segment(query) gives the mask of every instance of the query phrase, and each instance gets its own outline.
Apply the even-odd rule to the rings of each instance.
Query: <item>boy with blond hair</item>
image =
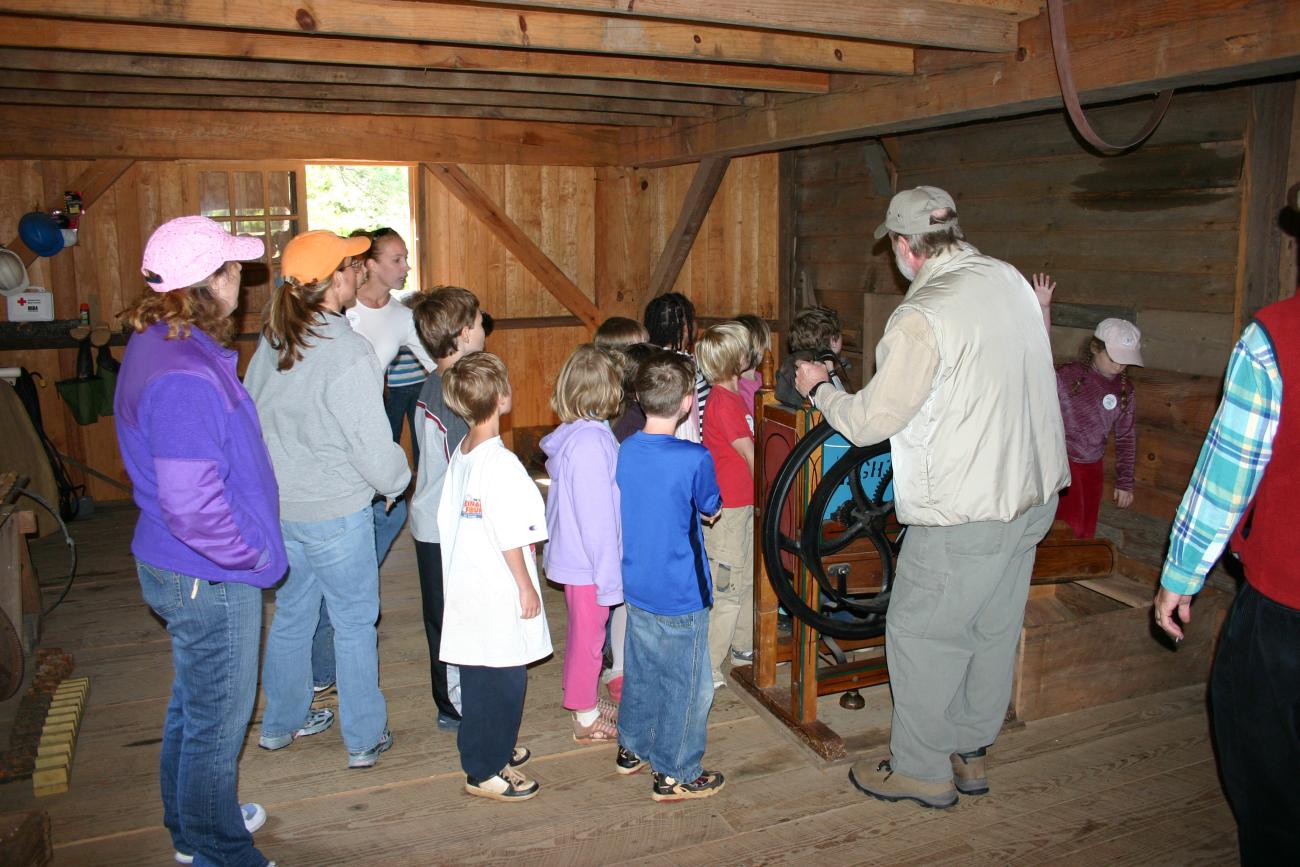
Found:
[[[739,393],[738,376],[748,368],[752,356],[749,329],[735,320],[710,327],[696,342],[696,356],[701,372],[712,387],[706,408],[703,441],[713,460],[723,505],[719,520],[704,528],[704,540],[713,582],[714,596],[709,628],[709,652],[714,688],[723,686],[722,665],[730,651],[733,663],[752,663],[752,616],[754,487],[754,422],[751,407]]]
[[[689,358],[670,351],[658,351],[641,365],[633,384],[647,420],[642,431],[632,434],[620,447],[616,473],[623,526],[623,591],[629,618],[625,657],[625,681],[619,715],[617,771],[632,775],[648,760],[653,770],[652,797],[656,802],[708,797],[723,788],[724,775],[701,767],[707,739],[707,717],[713,700],[707,648],[711,583],[700,526],[702,514],[714,519],[721,505],[712,459],[704,446],[674,437],[678,423],[692,409],[695,372]]]
[[[553,653],[541,600],[534,545],[547,538],[544,507],[539,491],[516,456],[500,440],[500,417],[511,410],[511,392],[504,363],[494,354],[479,351],[464,356],[442,375],[447,405],[471,424],[468,435],[452,451],[438,509],[445,601],[440,658],[459,667],[463,718],[456,738],[468,794],[504,801],[526,800],[536,795],[539,786],[517,770],[529,759],[529,751],[516,745],[524,704],[527,665]]]

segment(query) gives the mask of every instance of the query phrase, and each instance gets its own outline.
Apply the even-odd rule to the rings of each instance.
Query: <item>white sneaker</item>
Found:
[[[465,791],[469,794],[501,801],[521,801],[531,799],[539,792],[538,782],[529,779],[514,767],[508,766],[496,775],[482,781],[466,776]]]
[[[256,803],[241,804],[241,811],[246,829],[250,834],[255,832],[264,825],[267,819],[267,813],[261,805]],[[194,855],[174,851],[174,860],[181,864],[192,864],[194,860]],[[270,862],[270,867],[274,867],[275,862]]]

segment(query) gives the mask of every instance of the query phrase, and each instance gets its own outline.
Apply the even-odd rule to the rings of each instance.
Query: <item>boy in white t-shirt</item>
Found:
[[[443,374],[442,387],[447,406],[471,423],[470,431],[451,454],[438,509],[445,603],[440,650],[441,661],[459,666],[462,707],[457,739],[468,794],[506,801],[525,800],[536,795],[540,786],[517,770],[529,759],[529,751],[516,745],[524,704],[527,665],[553,653],[541,600],[534,545],[547,538],[544,504],[537,488],[516,456],[505,447],[499,436],[501,415],[511,410],[511,393],[505,366],[495,354],[479,351],[466,354]]]

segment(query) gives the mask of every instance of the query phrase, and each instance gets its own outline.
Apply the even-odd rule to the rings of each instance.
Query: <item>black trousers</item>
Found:
[[[479,666],[459,666],[463,717],[457,738],[462,767],[468,776],[479,781],[492,777],[506,767],[516,744],[523,711],[527,677],[526,666],[498,668]]]
[[[1224,624],[1210,682],[1215,744],[1225,791],[1238,825],[1240,852],[1243,866],[1293,863],[1300,850],[1300,611],[1275,603],[1244,582]]]
[[[432,696],[439,713],[457,720],[460,716],[449,697],[448,686],[447,665],[439,660],[442,624],[444,611],[443,578],[440,544],[415,541],[424,626],[429,653]]]
[[[404,422],[409,424],[410,436],[414,467],[419,467],[419,446],[415,431],[415,423],[416,404],[423,385],[423,381],[411,385],[391,387],[387,388],[384,399],[385,411],[389,421],[394,442],[400,442]]]

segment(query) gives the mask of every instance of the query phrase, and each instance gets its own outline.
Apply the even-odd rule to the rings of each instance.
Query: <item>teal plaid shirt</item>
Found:
[[[1246,327],[1229,360],[1222,401],[1210,427],[1189,486],[1180,505],[1171,532],[1169,552],[1161,574],[1161,586],[1172,592],[1188,596],[1199,591],[1255,494],[1272,453],[1272,444],[1279,424],[1283,385],[1273,349],[1266,332],[1254,321]]]

